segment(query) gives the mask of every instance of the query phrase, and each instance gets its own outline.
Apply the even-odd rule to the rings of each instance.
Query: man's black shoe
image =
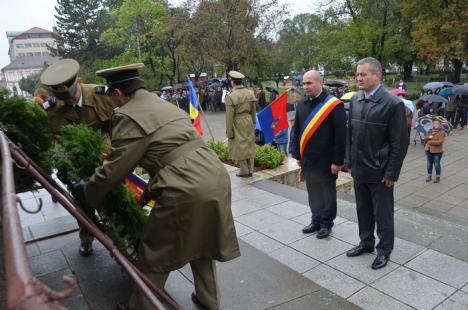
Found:
[[[93,252],[92,242],[82,242],[79,248],[79,254],[82,256],[87,257],[85,256],[90,256]]]
[[[238,177],[245,178],[252,177],[252,173],[248,173],[250,174],[243,174],[245,175],[237,174],[235,175]]]
[[[316,232],[320,230],[321,228],[319,224],[313,224],[311,223],[302,229],[302,231],[304,234],[308,234]]]
[[[317,235],[316,234],[317,239],[323,239],[329,236],[332,230],[331,228],[321,228]]]
[[[198,306],[203,309],[204,309],[208,310],[209,308],[200,301],[194,292],[192,292],[191,297],[192,301]]]
[[[354,257],[362,255],[364,253],[370,253],[374,252],[374,248],[368,248],[361,246],[363,245],[359,245],[347,251],[346,255],[349,257]]]
[[[374,270],[382,268],[386,266],[389,259],[389,256],[381,255],[377,255],[377,256],[371,266]]]

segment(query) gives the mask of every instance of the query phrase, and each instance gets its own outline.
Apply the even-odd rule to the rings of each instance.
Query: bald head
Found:
[[[307,71],[304,75],[304,78],[309,77],[310,77],[316,80],[321,80],[321,76],[319,72],[316,70],[311,70]]]
[[[323,86],[323,80],[321,77],[319,72],[315,70],[312,70],[308,71],[304,74],[302,84],[304,91],[307,96],[314,97],[318,96],[322,90]]]

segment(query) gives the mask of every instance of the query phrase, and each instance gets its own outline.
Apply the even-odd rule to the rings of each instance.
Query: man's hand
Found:
[[[304,182],[305,180],[305,178],[304,173],[302,169],[300,169],[298,179],[299,182]]]
[[[58,170],[56,174],[57,177],[64,185],[71,186],[72,182],[68,175],[66,170]]]
[[[84,207],[86,206],[85,193],[86,182],[84,180],[80,180],[80,182],[71,184],[69,187],[70,190],[77,203],[81,206]]]
[[[392,187],[394,185],[395,181],[388,179],[384,178],[382,181],[382,183],[384,183],[386,187]]]
[[[332,164],[331,167],[331,173],[334,175],[338,175],[338,174],[341,170],[342,166],[340,166]]]
[[[297,165],[300,167],[301,167],[301,161],[300,160],[296,160]]]

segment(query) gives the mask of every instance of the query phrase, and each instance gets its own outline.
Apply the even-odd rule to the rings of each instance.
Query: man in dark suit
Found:
[[[372,265],[373,270],[384,267],[388,261],[394,245],[394,206],[393,187],[398,178],[408,146],[405,111],[404,103],[397,97],[388,91],[381,85],[382,69],[381,64],[376,59],[369,57],[361,60],[357,63],[356,80],[360,91],[352,98],[350,108],[346,166],[350,168],[354,183],[359,230],[360,244],[347,252],[348,257],[358,256],[364,253],[374,251],[375,242],[374,229],[377,222],[377,234],[380,240],[377,246],[377,255]]]
[[[326,238],[330,234],[337,211],[336,190],[336,182],[337,176],[344,162],[345,153],[346,115],[342,102],[327,93],[323,88],[323,80],[317,71],[311,70],[304,75],[302,83],[306,96],[298,103],[296,112],[291,144],[295,148],[292,152],[292,156],[296,159],[306,183],[312,217],[311,224],[303,228],[303,233],[312,233],[318,231],[317,238]],[[329,113],[317,127],[306,144],[300,140],[303,135],[307,136],[307,124],[311,125],[315,122],[307,122],[320,106],[327,109]],[[323,115],[319,112],[316,116]]]

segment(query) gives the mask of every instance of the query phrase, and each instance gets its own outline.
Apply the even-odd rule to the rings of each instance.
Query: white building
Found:
[[[59,59],[47,54],[46,55],[17,57],[15,60],[3,68],[2,69],[3,75],[4,73],[6,87],[12,94],[22,96],[29,96],[32,95],[20,89],[19,82],[22,78],[26,78],[31,75],[39,73],[44,67],[49,65],[57,61]]]
[[[2,68],[5,86],[11,93],[16,95],[27,96],[31,95],[21,90],[19,86],[19,81],[23,78],[25,78],[32,74],[39,73],[44,67],[57,61],[58,59],[52,56],[48,48],[57,46],[55,40],[57,34],[41,28],[34,27],[26,31],[7,31],[6,33],[9,44],[9,54],[11,63]]]
[[[7,31],[6,34],[8,39],[9,45],[9,49],[8,53],[10,57],[10,61],[14,61],[17,57],[34,56],[39,56],[43,55],[50,54],[48,47],[55,47],[56,43],[55,41],[57,34],[47,30],[38,27],[34,27],[24,32],[18,31]]]

